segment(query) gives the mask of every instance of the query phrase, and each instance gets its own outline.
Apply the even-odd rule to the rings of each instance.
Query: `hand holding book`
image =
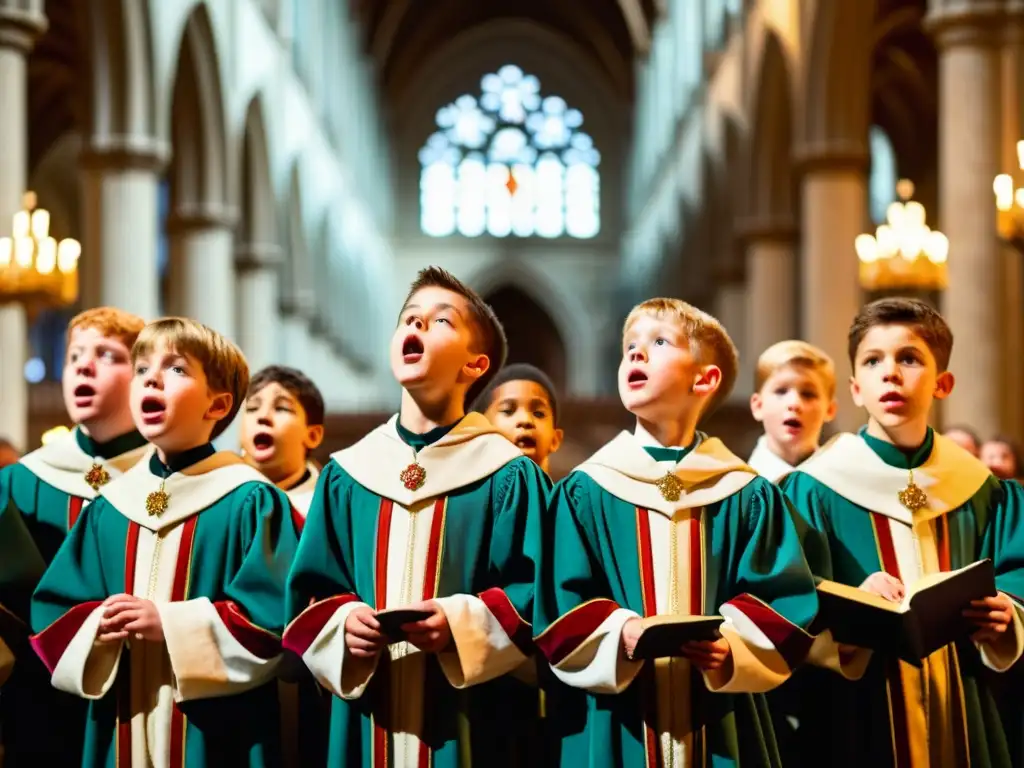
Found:
[[[728,641],[722,637],[718,629],[724,619],[720,616],[698,616],[666,614],[643,618],[636,617],[627,621],[622,630],[622,646],[625,654],[630,660],[670,657],[686,658],[700,668],[705,670],[718,669],[727,663],[731,652]]]
[[[1013,619],[1014,608],[1010,599],[1003,592],[996,595],[971,601],[970,607],[964,610],[963,615],[973,623],[979,630],[971,635],[973,642],[998,642],[1007,631]]]

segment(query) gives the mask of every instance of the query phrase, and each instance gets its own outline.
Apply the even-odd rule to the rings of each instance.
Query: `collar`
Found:
[[[107,458],[87,453],[81,446],[78,436],[81,430],[77,427],[69,433],[61,435],[22,457],[19,461],[42,481],[69,495],[90,500],[96,498],[97,492],[85,481],[85,476],[95,464],[104,468],[112,479],[117,478],[155,449],[145,443],[118,455]],[[109,446],[123,438],[118,438],[104,445]]]
[[[175,473],[180,472],[214,455],[216,451],[212,443],[206,443],[168,457],[167,463],[162,462],[155,451],[149,462],[149,471],[158,477],[165,478]]]
[[[416,452],[401,437],[397,428],[397,415],[368,434],[355,444],[332,455],[332,459],[357,482],[375,494],[407,507],[437,498],[490,475],[522,454],[480,413],[471,413],[454,425],[444,437]],[[417,488],[406,487],[401,478],[403,471],[415,463],[425,471],[424,482]]]
[[[151,531],[158,532],[173,526],[206,509],[245,483],[254,482],[272,485],[265,477],[232,452],[219,451],[163,478],[153,473],[147,462],[140,462],[116,480],[101,488],[100,495],[128,519]],[[167,510],[159,516],[150,516],[146,511],[146,496],[162,488],[168,496]]]
[[[92,457],[97,457],[105,459],[110,459],[133,450],[146,446],[146,439],[136,430],[132,430],[111,440],[102,443],[95,440],[84,432],[81,426],[77,426],[73,431],[76,442],[83,452]]]
[[[766,436],[762,435],[758,440],[754,449],[747,463],[769,481],[776,482],[795,468],[769,448]]]
[[[991,478],[991,473],[983,463],[942,435],[933,434],[931,448],[924,462],[913,468],[914,483],[924,491],[928,499],[927,506],[912,513],[899,502],[899,492],[907,487],[910,477],[909,468],[917,456],[904,456],[904,467],[896,467],[887,462],[863,436],[844,433],[836,436],[800,466],[799,470],[814,478],[848,501],[873,512],[878,512],[909,526],[940,516],[966,503]]]
[[[307,514],[320,474],[316,465],[308,461],[306,472],[300,481],[286,492],[294,508],[305,518]]]
[[[444,425],[436,427],[424,433],[415,433],[401,425],[396,418],[396,430],[401,440],[415,450],[419,451],[428,446],[437,442],[447,435],[459,422],[457,421],[449,425]]]
[[[915,469],[924,464],[932,453],[934,442],[934,433],[931,427],[927,428],[925,439],[920,446],[912,450],[904,450],[893,444],[868,434],[866,426],[860,428],[857,434],[880,459],[890,466],[900,469]]]
[[[654,510],[671,517],[680,510],[697,508],[719,501],[737,492],[757,476],[756,472],[728,450],[720,440],[698,433],[697,445],[679,461],[658,461],[648,453],[636,435],[624,431],[576,468],[590,477],[601,487],[616,497],[642,508]],[[663,497],[658,485],[668,475],[674,476],[680,487],[679,499],[673,501]]]

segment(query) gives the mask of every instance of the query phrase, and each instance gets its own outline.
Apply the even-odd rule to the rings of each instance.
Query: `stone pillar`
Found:
[[[28,154],[27,97],[27,55],[47,25],[42,0],[0,0],[0,148],[0,236],[11,236],[11,216],[21,208],[22,196],[26,190]],[[0,305],[0,436],[9,439],[19,450],[28,450],[28,423],[29,409],[28,386],[24,376],[24,365],[28,355],[27,318],[22,305]]]
[[[746,336],[748,312],[746,301],[746,287],[743,272],[739,267],[719,267],[716,271],[717,287],[714,302],[714,315],[728,332],[740,355],[736,382],[728,400],[739,402],[749,398],[751,386],[750,367],[750,354]]]
[[[131,150],[107,149],[85,149],[80,158],[82,174],[83,254],[79,265],[83,307],[114,306],[150,320],[159,316],[160,284],[158,269],[159,217],[158,193],[161,173],[168,156],[167,148],[152,140],[134,142]]]
[[[795,232],[792,226],[783,225],[770,228],[748,228],[742,235],[745,248],[747,282],[746,305],[746,337],[750,372],[754,371],[757,359],[771,344],[797,337],[796,269],[794,248]]]
[[[278,286],[278,270],[282,260],[282,251],[276,244],[264,243],[235,247],[235,264],[238,277],[237,309],[237,334],[239,344],[246,356],[253,372],[267,365],[279,362],[280,334]]]
[[[309,357],[305,363],[299,367],[318,384],[328,409],[338,408],[345,395],[341,390],[343,383],[336,380],[337,369],[333,347],[328,326],[317,310],[307,328]]]
[[[297,296],[285,297],[280,304],[280,311],[282,331],[279,342],[278,359],[287,365],[304,370],[311,367],[313,359],[310,343],[310,324],[312,320],[314,303],[311,294],[300,291]],[[315,378],[312,370],[305,371],[319,386],[324,383]]]
[[[859,264],[854,248],[855,237],[868,230],[866,169],[867,156],[858,155],[828,155],[805,160],[801,182],[802,191],[801,226],[802,239],[801,268],[801,338],[819,347],[832,357],[836,366],[838,413],[834,426],[837,431],[853,431],[865,422],[863,412],[854,406],[846,383],[850,374],[847,346],[849,325],[862,305],[862,295],[859,283]]]
[[[1004,429],[1002,404],[1005,388],[1005,369],[1001,339],[1005,329],[1003,300],[1003,260],[996,228],[992,184],[1000,169],[1000,52],[1001,30],[1007,20],[996,3],[957,3],[954,9],[943,8],[943,3],[933,2],[927,22],[939,52],[939,209],[941,228],[950,240],[949,285],[944,302],[944,313],[955,337],[951,369],[961,374],[954,395],[944,403],[945,423],[966,423],[987,437]]]
[[[175,216],[168,221],[167,228],[170,241],[169,288],[168,314],[190,317],[207,325],[233,341],[237,341],[236,325],[235,276],[233,254],[233,222],[223,217],[210,215],[206,216]]]

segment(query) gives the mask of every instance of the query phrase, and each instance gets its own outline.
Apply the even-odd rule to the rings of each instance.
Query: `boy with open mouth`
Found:
[[[264,765],[278,762],[281,748],[276,676],[279,659],[284,580],[298,537],[286,496],[233,452],[216,452],[211,443],[236,416],[248,384],[248,367],[239,349],[211,329],[188,319],[168,318],[146,325],[132,349],[131,413],[140,432],[155,448],[153,455],[101,489],[100,497],[87,507],[40,583],[32,600],[33,647],[50,671],[53,687],[90,700],[84,765],[163,766]]]
[[[474,291],[443,270],[433,267],[421,271],[408,292],[391,344],[391,368],[402,390],[399,414],[350,447],[334,454],[321,474],[289,580],[289,623],[283,645],[298,655],[333,697],[328,764],[372,767],[384,754],[392,765],[460,766],[508,764],[515,722],[534,717],[535,711],[517,712],[501,696],[500,676],[521,666],[532,653],[530,618],[546,485],[544,474],[480,414],[465,414],[465,403],[474,399],[502,365],[506,354],[504,331],[493,312]]]
[[[0,470],[0,685],[0,728],[7,765],[70,764],[80,762],[84,721],[84,703],[50,688],[46,671],[29,648],[29,603],[34,587],[71,528],[102,487],[138,462],[147,451],[146,442],[133,425],[129,404],[129,389],[132,373],[130,350],[145,322],[141,318],[115,308],[103,307],[84,311],[69,321],[62,384],[65,406],[75,428],[22,457],[19,462]],[[52,739],[52,724],[60,723],[62,738]],[[2,682],[14,665],[10,680]]]

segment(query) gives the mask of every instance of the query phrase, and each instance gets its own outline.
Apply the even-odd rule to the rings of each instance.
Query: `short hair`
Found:
[[[677,324],[689,341],[691,352],[701,365],[712,364],[720,369],[722,377],[718,388],[701,414],[702,418],[711,414],[729,395],[735,385],[738,373],[738,351],[727,332],[718,320],[711,315],[679,299],[671,298],[652,298],[637,305],[630,311],[623,326],[623,337],[640,316],[649,316],[662,320],[668,319]]]
[[[947,435],[951,432],[961,432],[969,437],[979,448],[982,442],[977,432],[973,428],[963,425],[955,424],[947,427],[942,431],[942,435]]]
[[[484,414],[492,404],[495,393],[500,386],[511,381],[532,381],[544,389],[548,396],[552,411],[552,419],[557,427],[559,410],[557,392],[551,379],[540,369],[530,364],[524,363],[515,363],[503,367],[474,401],[470,410]]]
[[[475,400],[504,365],[507,355],[507,341],[504,328],[491,307],[482,299],[478,293],[443,268],[431,266],[421,270],[411,285],[403,305],[403,311],[414,294],[425,288],[434,287],[445,289],[463,297],[469,306],[477,343],[480,345],[480,351],[488,357],[490,365],[488,369],[467,391],[466,402],[471,403]]]
[[[831,357],[814,345],[802,340],[784,340],[771,345],[758,357],[755,373],[755,391],[760,391],[770,377],[779,370],[792,366],[803,368],[817,373],[825,380],[828,397],[834,396],[836,380],[834,363]]]
[[[131,350],[133,365],[140,357],[150,354],[159,340],[163,340],[178,353],[191,356],[201,364],[211,390],[218,393],[229,393],[232,397],[231,411],[214,426],[211,439],[216,438],[225,431],[239,411],[249,385],[249,371],[248,364],[241,350],[227,338],[205,325],[189,318],[168,317],[151,322],[143,328]]]
[[[862,307],[852,322],[848,334],[848,352],[851,368],[855,368],[857,351],[864,338],[872,328],[887,325],[906,325],[925,342],[935,359],[939,373],[948,370],[953,344],[953,333],[941,314],[927,303],[917,299],[896,297],[877,300]]]
[[[978,446],[979,448],[986,444],[1000,444],[1006,447],[1011,454],[1014,464],[1014,469],[1015,475],[1019,475],[1021,468],[1021,456],[1016,441],[1005,435],[997,435]]]
[[[271,365],[262,369],[251,377],[246,397],[251,398],[270,383],[277,383],[299,401],[305,413],[308,426],[323,426],[325,417],[325,407],[322,395],[315,383],[300,370],[282,365]]]
[[[71,336],[74,330],[79,329],[93,328],[106,337],[119,339],[128,349],[132,348],[139,334],[146,324],[141,317],[117,308],[104,306],[84,310],[73,317],[68,323],[66,335],[67,344],[70,344]]]

